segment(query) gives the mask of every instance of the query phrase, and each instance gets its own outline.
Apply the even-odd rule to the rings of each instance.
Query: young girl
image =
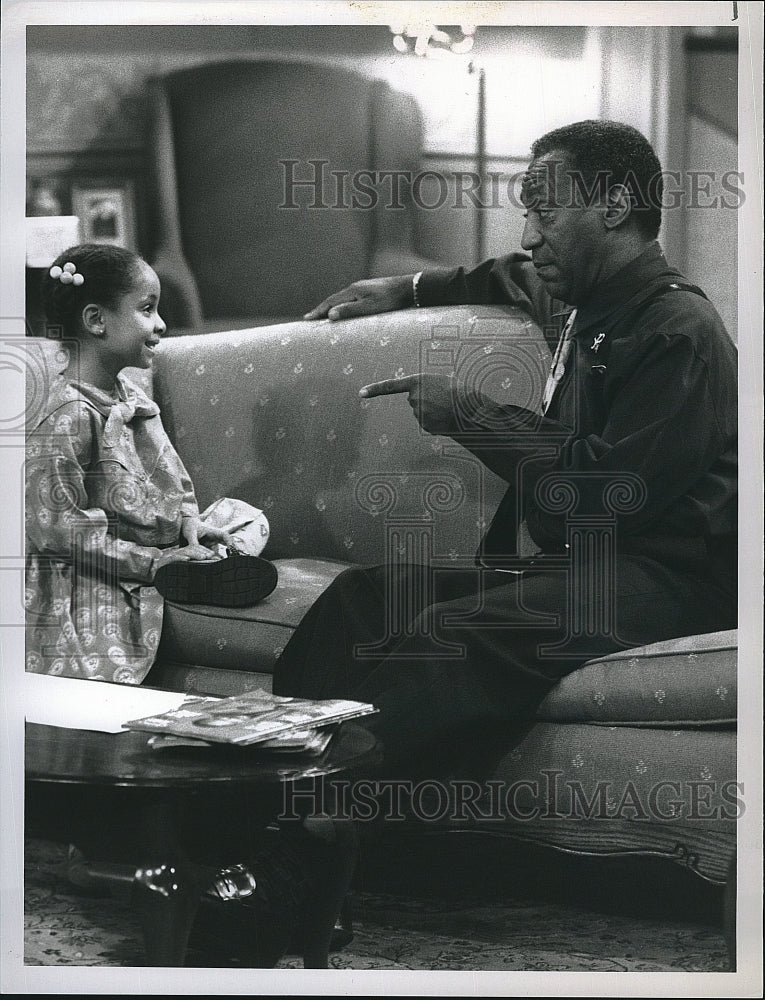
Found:
[[[220,603],[254,603],[276,586],[275,567],[263,559],[234,560],[237,564],[237,584],[226,593],[226,578],[209,579],[224,546],[252,557],[260,553],[268,536],[245,529],[235,537],[224,529],[221,518],[231,506],[248,507],[240,501],[223,500],[200,516],[191,479],[163,429],[157,405],[122,372],[126,367],[149,369],[166,325],[159,315],[160,283],[154,270],[136,254],[118,247],[86,244],[71,248],[59,257],[43,278],[43,302],[49,323],[60,326],[70,343],[68,368],[53,384],[41,411],[27,428],[26,498],[27,578],[26,670],[131,684],[141,683],[152,665],[160,639],[164,599],[154,584],[165,578],[164,596]],[[260,512],[251,507],[253,524]]]

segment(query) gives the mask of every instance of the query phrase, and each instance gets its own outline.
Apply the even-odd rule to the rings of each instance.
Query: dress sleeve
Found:
[[[89,505],[85,471],[90,461],[94,437],[98,432],[96,415],[87,407],[72,403],[62,406],[28,438],[26,462],[26,541],[41,555],[72,563],[78,560],[83,569],[96,575],[108,575],[117,581],[152,582],[154,561],[161,553],[161,549],[116,538],[105,511]]]
[[[176,453],[179,469],[179,475],[181,487],[183,491],[183,496],[181,504],[181,517],[199,517],[199,508],[192,481],[187,471],[180,458]]]
[[[192,480],[181,458],[171,441],[163,424],[159,410],[155,403],[149,399],[141,388],[122,374],[120,380],[128,393],[137,397],[139,403],[149,408],[154,408],[154,412],[147,422],[151,428],[150,432],[154,447],[161,455],[161,462],[167,474],[181,492],[180,512],[182,517],[195,517],[199,515],[199,508]]]

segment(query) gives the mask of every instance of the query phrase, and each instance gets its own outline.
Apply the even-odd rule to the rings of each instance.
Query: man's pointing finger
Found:
[[[417,387],[421,377],[419,374],[410,375],[381,381],[364,386],[359,391],[359,395],[365,398],[374,397],[384,395],[408,392]]]

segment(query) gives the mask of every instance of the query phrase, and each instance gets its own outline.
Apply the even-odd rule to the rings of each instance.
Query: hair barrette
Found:
[[[51,278],[58,279],[64,285],[72,284],[78,287],[84,283],[84,276],[77,272],[75,264],[68,262],[61,267],[57,265],[51,267],[49,273]]]

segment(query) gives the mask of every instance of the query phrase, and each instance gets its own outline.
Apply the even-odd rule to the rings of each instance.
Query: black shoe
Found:
[[[274,564],[260,557],[232,554],[226,558],[209,562],[201,561],[178,562],[166,564],[158,569],[153,582],[156,588],[165,599],[177,603],[203,604],[226,607],[244,607],[254,605],[272,592],[277,585],[278,575]]]

